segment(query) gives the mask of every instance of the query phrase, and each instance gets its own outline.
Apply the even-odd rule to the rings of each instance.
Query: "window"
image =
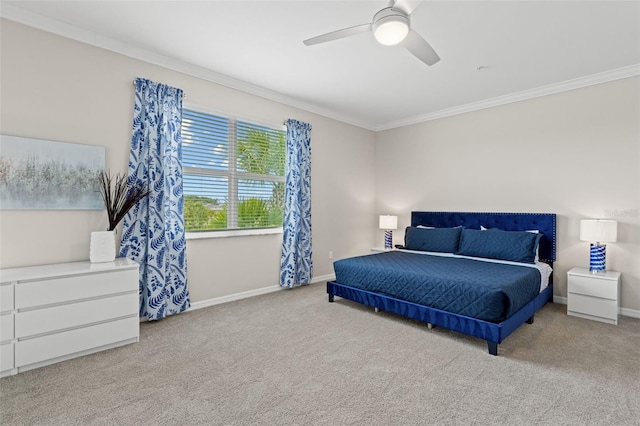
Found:
[[[184,197],[184,215],[186,231],[230,230],[240,229],[281,227],[283,223],[284,201],[285,131],[247,122],[187,109],[183,109],[182,130],[183,183]]]

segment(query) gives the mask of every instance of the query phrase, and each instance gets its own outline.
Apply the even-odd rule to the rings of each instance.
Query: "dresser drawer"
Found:
[[[14,285],[0,285],[0,312],[4,312],[13,310],[14,304]]]
[[[588,295],[613,300],[617,300],[618,294],[618,282],[614,280],[606,280],[575,275],[569,275],[568,282],[568,292],[570,293]]]
[[[15,330],[16,338],[22,338],[34,335],[53,332],[122,317],[132,315],[138,315],[138,299],[133,293],[116,296],[85,301],[72,304],[68,304],[16,313]]]
[[[100,274],[94,274],[20,283],[15,287],[15,309],[29,308],[89,298],[97,297],[134,290],[138,291],[138,269],[130,269],[122,271]]]
[[[572,294],[568,299],[567,309],[569,313],[573,312],[593,316],[615,320],[617,321],[618,310],[618,306],[616,301],[576,294]]]
[[[0,343],[4,343],[4,342],[12,340],[14,337],[14,316],[11,314],[0,314]]]
[[[103,346],[138,337],[139,333],[139,320],[137,316],[120,320],[49,335],[20,341],[15,344],[15,367],[22,367],[39,362],[52,360],[58,357],[71,355],[80,352],[99,348]]]
[[[0,371],[5,371],[10,370],[14,368],[14,347],[13,343],[6,343],[0,345]]]

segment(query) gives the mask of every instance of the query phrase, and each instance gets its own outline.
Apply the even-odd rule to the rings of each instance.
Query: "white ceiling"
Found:
[[[379,130],[601,82],[640,74],[640,1],[425,1],[411,14],[411,26],[432,45],[442,59],[429,68],[400,46],[387,47],[379,45],[369,33],[308,47],[303,45],[302,40],[331,31],[370,22],[375,12],[387,6],[387,1],[1,1],[0,13],[3,17],[151,61],[370,129]]]

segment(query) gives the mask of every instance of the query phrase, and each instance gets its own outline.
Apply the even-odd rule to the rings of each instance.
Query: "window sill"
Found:
[[[219,238],[236,237],[247,236],[266,235],[283,234],[283,227],[278,228],[249,229],[236,230],[214,231],[204,231],[186,232],[185,239],[189,240]]]

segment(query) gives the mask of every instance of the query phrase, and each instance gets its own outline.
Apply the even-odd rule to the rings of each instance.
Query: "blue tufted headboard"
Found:
[[[542,235],[539,247],[539,259],[549,262],[556,261],[556,214],[544,213],[504,213],[482,212],[437,212],[415,211],[411,213],[411,226],[417,226],[450,227],[461,226],[472,229],[480,229],[481,225],[487,228],[497,228],[508,231],[516,231],[539,230]]]

